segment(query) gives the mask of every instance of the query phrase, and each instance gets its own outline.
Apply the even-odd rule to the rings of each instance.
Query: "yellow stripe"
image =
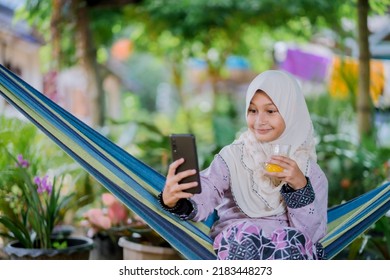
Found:
[[[348,221],[350,221],[366,209],[373,202],[371,201],[376,201],[386,193],[389,192],[390,186],[384,189],[370,200],[366,202],[360,206],[347,213],[336,220],[328,224],[328,232],[326,236],[320,241],[324,247],[326,247],[333,242],[339,238],[343,234],[349,230],[347,229],[343,229]],[[371,210],[371,213],[375,212],[378,209],[386,202],[384,202]],[[356,225],[364,219],[362,218],[355,221],[349,228]]]

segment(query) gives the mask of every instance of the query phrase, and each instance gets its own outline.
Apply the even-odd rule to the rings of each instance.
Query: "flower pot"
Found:
[[[93,236],[94,248],[91,252],[90,259],[93,260],[123,260],[123,249],[118,244],[120,236],[100,233],[98,233]]]
[[[67,238],[71,236],[74,232],[75,230],[74,226],[70,225],[57,225],[59,226],[54,227],[51,237],[54,238],[58,239]]]
[[[126,260],[173,260],[182,259],[178,252],[172,248],[168,247],[163,247],[148,245],[143,244],[130,241],[125,237],[121,237],[118,242],[119,246],[123,247],[123,259]]]
[[[29,260],[33,259],[42,260],[88,260],[89,258],[90,252],[93,248],[94,244],[92,239],[85,237],[70,237],[58,240],[61,242],[65,240],[67,241],[67,248],[57,249],[51,248],[53,249],[26,248],[22,247],[19,241],[13,241],[7,244],[4,248],[4,252],[8,255],[10,259]]]

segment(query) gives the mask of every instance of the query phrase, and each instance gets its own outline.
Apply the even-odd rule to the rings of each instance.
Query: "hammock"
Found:
[[[165,177],[144,163],[134,157],[56,104],[6,68],[0,65],[0,94],[11,104],[15,107],[102,184],[106,189],[112,193],[130,209],[139,216],[187,259],[196,260],[216,259],[212,246],[212,241],[208,234],[214,218],[212,214],[206,222],[183,221],[161,209],[156,197],[163,187],[165,182]],[[321,240],[328,258],[332,258],[336,255],[373,224],[390,209],[390,183],[388,182],[352,200],[328,210],[328,234]]]

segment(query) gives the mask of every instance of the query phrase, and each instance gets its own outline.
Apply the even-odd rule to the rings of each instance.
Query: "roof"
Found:
[[[25,0],[0,0],[0,5],[8,8],[14,10],[18,8],[22,5],[24,4]]]
[[[44,43],[43,38],[31,27],[24,21],[20,21],[14,22],[14,11],[21,5],[23,1],[15,1],[0,0],[0,30],[3,31],[8,32],[26,41],[30,42],[34,44],[38,44],[40,45]]]

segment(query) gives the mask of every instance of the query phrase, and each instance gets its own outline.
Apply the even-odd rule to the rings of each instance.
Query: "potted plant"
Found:
[[[131,217],[131,212],[118,200],[110,193],[105,192],[101,194],[100,199],[97,203],[98,204],[95,208],[90,208],[82,214],[81,226],[87,228],[87,236],[93,239],[95,244],[95,247],[91,253],[91,259],[105,259],[118,260],[123,259],[123,252],[122,248],[118,246],[118,241],[121,236],[131,235],[132,231],[129,230],[136,225],[136,221],[133,221]]]
[[[10,167],[2,173],[13,178],[12,180],[3,181],[0,197],[0,235],[6,238],[9,242],[4,248],[4,252],[12,259],[89,259],[89,253],[93,246],[93,242],[90,238],[82,237],[63,236],[55,231],[56,227],[62,224],[65,213],[80,202],[74,199],[75,193],[63,193],[63,176],[55,176],[48,174],[33,176],[31,175],[36,171],[31,169],[30,163],[20,155],[14,159],[15,165]]]
[[[82,225],[88,227],[87,236],[92,237],[96,245],[91,255],[91,259],[180,259],[179,254],[158,234],[153,230],[141,219],[133,213],[110,193],[102,193],[99,207],[91,208],[83,213]]]

